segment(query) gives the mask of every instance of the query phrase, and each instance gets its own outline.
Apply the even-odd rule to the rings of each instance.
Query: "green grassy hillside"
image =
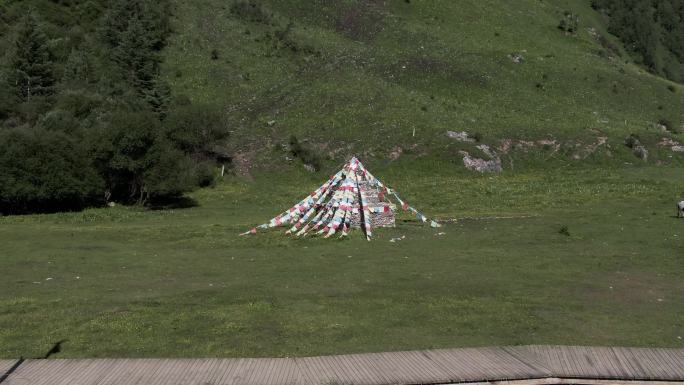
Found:
[[[163,75],[176,93],[195,101],[215,104],[225,109],[231,130],[233,151],[258,159],[259,164],[283,158],[282,147],[290,135],[309,140],[320,155],[339,161],[352,153],[383,159],[399,145],[405,153],[461,160],[452,142],[445,139],[446,130],[465,130],[480,137],[486,143],[497,145],[501,139],[556,139],[565,144],[561,158],[571,160],[572,148],[577,141],[585,145],[594,142],[597,136],[608,136],[613,149],[600,157],[618,156],[620,162],[635,159],[622,144],[627,134],[638,134],[648,145],[673,134],[657,131],[655,123],[667,121],[674,132],[684,120],[684,87],[652,75],[635,65],[606,31],[606,20],[591,8],[588,1],[364,1],[252,1],[234,2],[206,0],[192,2],[176,1],[174,5],[174,33],[165,52]],[[563,32],[557,27],[568,11],[580,19],[576,34]],[[664,153],[651,158],[670,162],[670,153]],[[511,59],[515,54],[523,56],[520,64]]]

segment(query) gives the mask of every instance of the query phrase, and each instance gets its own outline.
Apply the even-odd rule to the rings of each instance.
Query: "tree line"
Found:
[[[620,38],[628,51],[636,57],[637,61],[654,73],[668,78],[677,82],[684,83],[684,0],[592,0],[592,7],[609,16],[609,31]]]
[[[169,87],[160,76],[161,55],[170,33],[170,4],[164,0],[45,0],[6,2],[0,5],[0,50],[5,52],[0,61],[0,208],[0,214],[74,210],[111,201],[143,204],[159,198],[177,197],[196,187],[213,182],[216,157],[224,155],[218,149],[228,136],[222,112],[208,106],[192,104],[187,97],[172,95]]]

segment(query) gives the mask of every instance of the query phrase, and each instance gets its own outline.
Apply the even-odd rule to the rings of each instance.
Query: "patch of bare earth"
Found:
[[[681,282],[674,284],[671,278],[667,278],[660,274],[636,271],[620,271],[606,275],[595,282],[601,282],[582,289],[583,295],[588,301],[609,302],[613,302],[629,306],[639,303],[666,306],[682,299],[678,296],[684,289],[684,284]]]
[[[684,145],[672,139],[663,137],[661,140],[657,145],[661,147],[668,147],[670,148],[672,152],[684,152]]]
[[[372,41],[384,28],[384,19],[386,4],[384,0],[363,0],[341,11],[337,21],[336,30],[352,40],[361,41]]]
[[[249,153],[237,153],[233,155],[232,160],[233,169],[235,170],[236,174],[248,180],[253,180],[253,176],[251,175],[251,171],[253,167],[252,158]]]

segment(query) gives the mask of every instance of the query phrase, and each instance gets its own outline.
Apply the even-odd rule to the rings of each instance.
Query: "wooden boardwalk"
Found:
[[[23,362],[9,375],[4,375],[17,361],[0,361],[0,384],[5,385],[138,385],[318,385],[341,384],[396,385],[503,382],[525,384],[568,384],[572,383],[601,384],[629,383],[634,384],[657,381],[661,384],[684,383],[684,349],[619,348],[601,347],[543,346],[500,347],[449,349],[294,358],[182,359],[30,359]]]

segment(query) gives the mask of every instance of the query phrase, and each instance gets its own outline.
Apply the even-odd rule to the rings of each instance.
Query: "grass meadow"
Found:
[[[230,176],[213,187],[190,194],[191,207],[150,210],[120,206],[57,214],[0,217],[0,358],[41,356],[57,341],[66,340],[56,357],[193,357],[294,356],[427,348],[517,344],[568,344],[684,347],[684,220],[675,219],[674,201],[684,193],[681,167],[568,168],[550,171],[524,171],[492,176],[466,174],[423,159],[409,169],[399,162],[370,169],[430,217],[455,221],[435,230],[402,216],[396,228],[378,230],[372,243],[356,232],[347,240],[311,238],[294,240],[277,230],[243,238],[236,234],[275,215],[322,182],[326,173],[258,174],[253,182]]]

